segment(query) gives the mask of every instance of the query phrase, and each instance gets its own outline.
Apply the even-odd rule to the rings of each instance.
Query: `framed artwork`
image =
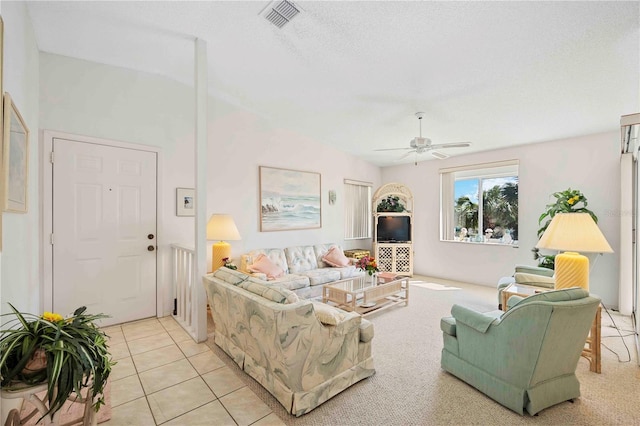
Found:
[[[3,129],[2,122],[3,118],[2,109],[3,101],[2,103],[3,85],[3,48],[4,26],[2,17],[0,15],[0,129]],[[0,251],[2,251],[2,204],[2,188],[3,179],[2,177],[4,169],[2,165],[2,147],[3,131],[0,131]]]
[[[8,93],[5,93],[3,107],[3,146],[2,200],[5,212],[26,213],[28,208],[28,168],[29,146],[29,131],[20,113]]]
[[[260,210],[260,228],[261,232],[288,230],[321,228],[321,177],[320,173],[259,166]]]
[[[195,216],[195,188],[176,188],[176,216]]]

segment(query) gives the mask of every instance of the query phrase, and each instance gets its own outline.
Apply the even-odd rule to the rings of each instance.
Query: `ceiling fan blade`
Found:
[[[404,150],[409,150],[412,148],[390,148],[388,149],[375,149],[372,151],[387,151]]]
[[[416,150],[411,150],[405,154],[394,161],[396,162],[401,161],[408,157],[414,152],[416,152]]]
[[[458,142],[460,143],[455,143],[435,144],[430,146],[431,149],[452,148],[460,148],[467,147],[471,146],[471,142]]]
[[[449,155],[436,151],[432,151],[434,150],[430,151],[430,154],[434,157],[442,160],[443,159],[449,158]]]

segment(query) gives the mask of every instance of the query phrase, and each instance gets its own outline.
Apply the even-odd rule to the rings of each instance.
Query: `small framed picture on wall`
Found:
[[[195,188],[176,188],[176,216],[195,216]]]

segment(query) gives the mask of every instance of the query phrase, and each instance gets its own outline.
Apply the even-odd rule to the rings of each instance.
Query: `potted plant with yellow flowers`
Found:
[[[47,383],[48,415],[52,415],[61,409],[67,398],[78,396],[82,400],[80,393],[85,387],[96,411],[104,404],[103,392],[113,364],[107,345],[106,334],[96,325],[95,321],[108,316],[101,314],[93,315],[85,313],[87,307],[80,307],[67,319],[58,314],[46,312],[41,316],[27,313],[21,313],[10,303],[12,312],[4,315],[14,317],[3,324],[0,333],[0,371],[1,385],[4,390],[21,389],[27,386]]]
[[[557,213],[588,213],[597,224],[598,219],[594,212],[587,208],[588,202],[586,196],[579,190],[573,190],[569,188],[566,190],[556,192],[552,194],[556,201],[546,205],[546,210],[540,216],[538,220],[540,227],[536,233],[540,239]],[[539,249],[534,247],[532,250],[534,257],[538,262],[538,266],[550,269],[554,269],[555,265],[555,255],[546,255],[540,254]]]

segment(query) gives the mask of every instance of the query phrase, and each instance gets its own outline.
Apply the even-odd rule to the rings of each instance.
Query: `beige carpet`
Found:
[[[255,381],[240,371],[230,359],[209,339],[208,344],[267,405],[288,425],[445,425],[542,424],[565,425],[640,425],[640,369],[636,363],[632,337],[626,338],[632,357],[631,363],[619,363],[616,356],[603,347],[602,374],[590,373],[587,359],[581,358],[577,369],[582,395],[574,404],[566,402],[544,410],[537,417],[521,416],[502,406],[440,368],[440,356],[442,341],[439,323],[441,317],[448,316],[452,305],[458,303],[482,311],[496,310],[497,301],[496,291],[492,288],[423,278],[421,281],[459,287],[460,291],[440,291],[418,286],[411,286],[411,298],[409,307],[400,306],[369,316],[375,327],[373,346],[376,374],[347,389],[311,412],[299,418],[289,415],[275,399]],[[603,343],[616,351],[624,360],[628,354],[615,330],[609,327],[610,320],[603,310],[602,327]],[[616,321],[626,330],[630,329],[629,317],[616,316]]]

